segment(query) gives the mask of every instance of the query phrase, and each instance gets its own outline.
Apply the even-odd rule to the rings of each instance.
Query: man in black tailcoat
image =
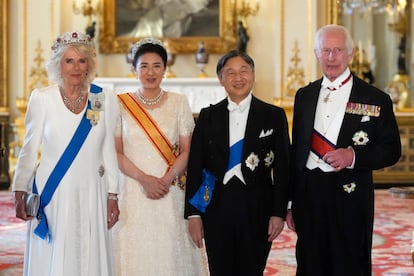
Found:
[[[347,64],[353,59],[354,50],[353,41],[347,29],[338,25],[328,25],[323,27],[316,33],[314,51],[324,77],[298,90],[295,98],[292,134],[292,194],[292,212],[288,211],[287,222],[289,228],[296,231],[298,237],[296,249],[297,269],[297,276],[330,276],[371,275],[371,254],[374,212],[374,191],[372,171],[391,165],[397,162],[401,154],[401,146],[399,132],[390,97],[383,92],[351,74]]]
[[[245,52],[233,50],[223,56],[217,63],[217,74],[220,82],[228,94],[227,98],[216,104],[201,110],[193,134],[188,165],[185,216],[189,221],[189,230],[193,240],[197,246],[202,247],[204,237],[211,276],[220,276],[239,275],[254,276],[263,275],[272,241],[278,236],[283,229],[286,212],[288,187],[289,149],[290,143],[286,116],[283,109],[261,101],[251,94],[255,79],[254,62]],[[210,196],[211,200],[205,211],[198,210],[189,202],[199,189],[203,189],[202,180],[203,168],[216,178],[214,190]]]

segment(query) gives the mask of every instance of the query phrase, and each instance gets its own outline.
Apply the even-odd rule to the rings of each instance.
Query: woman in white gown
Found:
[[[133,67],[142,87],[136,91],[117,95],[120,101],[120,111],[115,140],[119,165],[123,175],[121,183],[120,202],[120,222],[114,227],[113,237],[117,276],[200,276],[207,275],[207,265],[204,252],[193,244],[187,229],[187,221],[183,218],[184,200],[184,188],[179,180],[186,169],[191,136],[194,126],[194,122],[188,101],[185,95],[164,91],[159,87],[166,69],[167,53],[160,41],[153,39],[144,39],[132,46],[131,53]]]
[[[25,252],[24,275],[37,276],[114,276],[110,229],[117,222],[119,211],[117,203],[118,185],[118,167],[114,142],[114,132],[118,107],[115,96],[105,92],[99,87],[91,84],[96,72],[95,50],[92,40],[88,35],[78,32],[69,32],[57,37],[52,48],[52,57],[47,65],[49,76],[56,84],[33,91],[30,97],[25,122],[26,134],[16,167],[13,184],[16,206],[16,216],[28,222],[28,228]],[[32,190],[41,194],[41,207],[37,216],[28,216],[23,195]],[[38,168],[37,164],[39,149],[41,154]],[[48,195],[53,196],[48,204]],[[83,133],[84,137],[78,134]]]

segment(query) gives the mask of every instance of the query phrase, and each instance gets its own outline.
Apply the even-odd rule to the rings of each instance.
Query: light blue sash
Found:
[[[33,232],[41,238],[44,239],[48,238],[49,243],[51,239],[51,234],[49,230],[46,216],[44,209],[50,202],[54,193],[56,190],[61,180],[69,168],[79,151],[86,139],[92,127],[92,125],[86,115],[87,114],[86,110],[79,125],[74,134],[71,140],[50,175],[40,196],[40,204],[38,216],[39,223]],[[102,88],[91,83],[90,92],[93,93],[98,93],[102,92]],[[33,182],[33,192],[37,194],[38,193],[35,181]],[[87,109],[91,109],[91,104],[89,100],[88,103]]]

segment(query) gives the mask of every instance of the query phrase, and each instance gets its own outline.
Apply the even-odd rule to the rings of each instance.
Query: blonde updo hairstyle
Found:
[[[67,42],[68,41],[63,42],[59,37],[52,47],[52,55],[50,59],[46,64],[46,71],[47,69],[49,79],[59,85],[63,85],[63,80],[61,72],[61,62],[64,55],[68,49],[72,49],[78,54],[87,58],[88,70],[84,85],[86,88],[93,81],[96,75],[97,68],[96,67],[96,51],[93,42],[88,40],[86,42],[80,39],[79,43],[71,43],[71,41]],[[75,34],[86,36],[86,35],[79,33]]]

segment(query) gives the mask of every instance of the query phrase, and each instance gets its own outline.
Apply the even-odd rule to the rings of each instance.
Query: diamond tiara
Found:
[[[165,49],[164,45],[163,44],[160,40],[153,38],[147,37],[149,38],[144,38],[140,40],[131,46],[129,53],[127,57],[127,60],[130,61],[131,64],[135,56],[137,52],[143,45],[148,44],[158,45]]]
[[[77,44],[82,44],[90,46],[94,46],[94,42],[90,36],[81,32],[75,31],[71,32],[68,32],[64,33],[56,38],[52,46],[52,50],[55,51],[64,45]]]

